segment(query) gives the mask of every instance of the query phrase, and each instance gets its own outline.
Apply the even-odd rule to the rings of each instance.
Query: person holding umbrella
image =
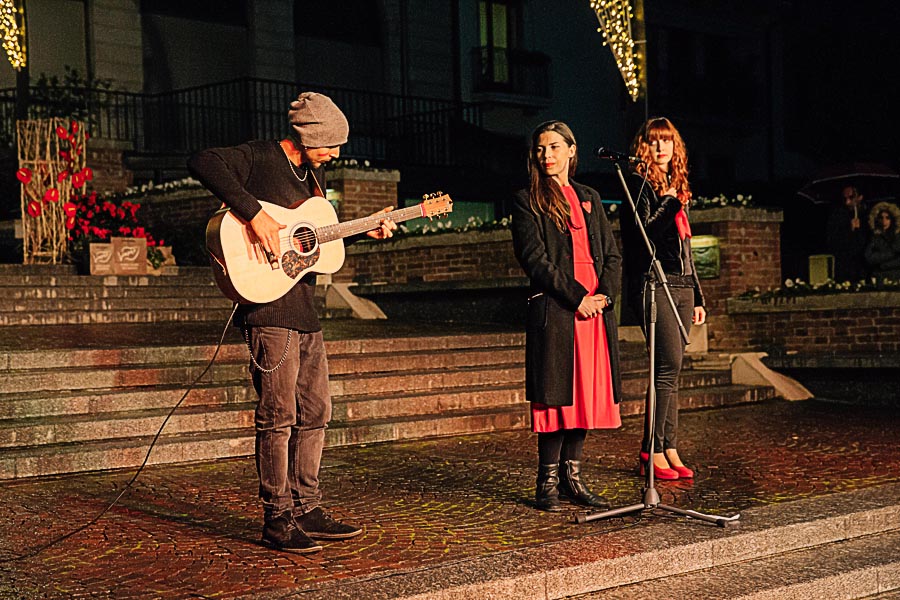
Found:
[[[864,197],[855,185],[847,185],[842,190],[843,203],[832,210],[829,216],[826,228],[827,234],[826,242],[829,250],[835,257],[834,276],[837,282],[849,281],[854,282],[860,281],[866,277],[867,269],[864,255],[868,239],[865,228],[861,224],[860,214]]]

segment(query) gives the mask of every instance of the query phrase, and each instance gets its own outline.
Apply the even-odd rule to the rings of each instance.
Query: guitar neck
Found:
[[[419,204],[411,207],[373,215],[345,222],[320,227],[316,229],[316,235],[321,244],[369,231],[378,227],[383,219],[388,218],[394,222],[399,223],[412,219],[425,216],[423,204]]]

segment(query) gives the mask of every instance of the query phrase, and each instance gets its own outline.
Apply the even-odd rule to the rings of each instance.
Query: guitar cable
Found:
[[[61,535],[42,545],[24,554],[0,559],[0,565],[15,562],[36,556],[59,543],[85,530],[96,523],[110,510],[114,507],[132,486],[147,465],[152,451],[171,417],[184,401],[188,395],[211,368],[222,346],[239,304],[235,301],[231,311],[212,357],[204,369],[189,385],[179,400],[170,410],[160,426],[149,446],[143,461],[132,477],[113,501],[98,514],[88,522],[65,534]]]

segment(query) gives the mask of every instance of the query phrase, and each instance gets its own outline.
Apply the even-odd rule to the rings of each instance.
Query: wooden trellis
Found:
[[[17,121],[18,161],[20,173],[27,173],[21,187],[21,201],[23,232],[24,263],[61,263],[66,255],[68,229],[66,225],[69,217],[73,218],[74,212],[70,201],[85,183],[83,172],[85,168],[85,132],[80,123],[56,118],[52,119]]]

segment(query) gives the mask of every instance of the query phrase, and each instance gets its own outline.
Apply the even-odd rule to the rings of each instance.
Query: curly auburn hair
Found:
[[[635,168],[636,172],[642,176],[646,177],[655,192],[659,194],[671,186],[675,188],[678,197],[683,203],[691,199],[691,192],[688,180],[687,151],[683,139],[670,120],[664,117],[654,117],[644,123],[636,135],[631,145],[631,154],[642,160]],[[669,164],[668,174],[653,162],[650,147],[651,143],[658,140],[673,140],[674,144],[673,155]]]

